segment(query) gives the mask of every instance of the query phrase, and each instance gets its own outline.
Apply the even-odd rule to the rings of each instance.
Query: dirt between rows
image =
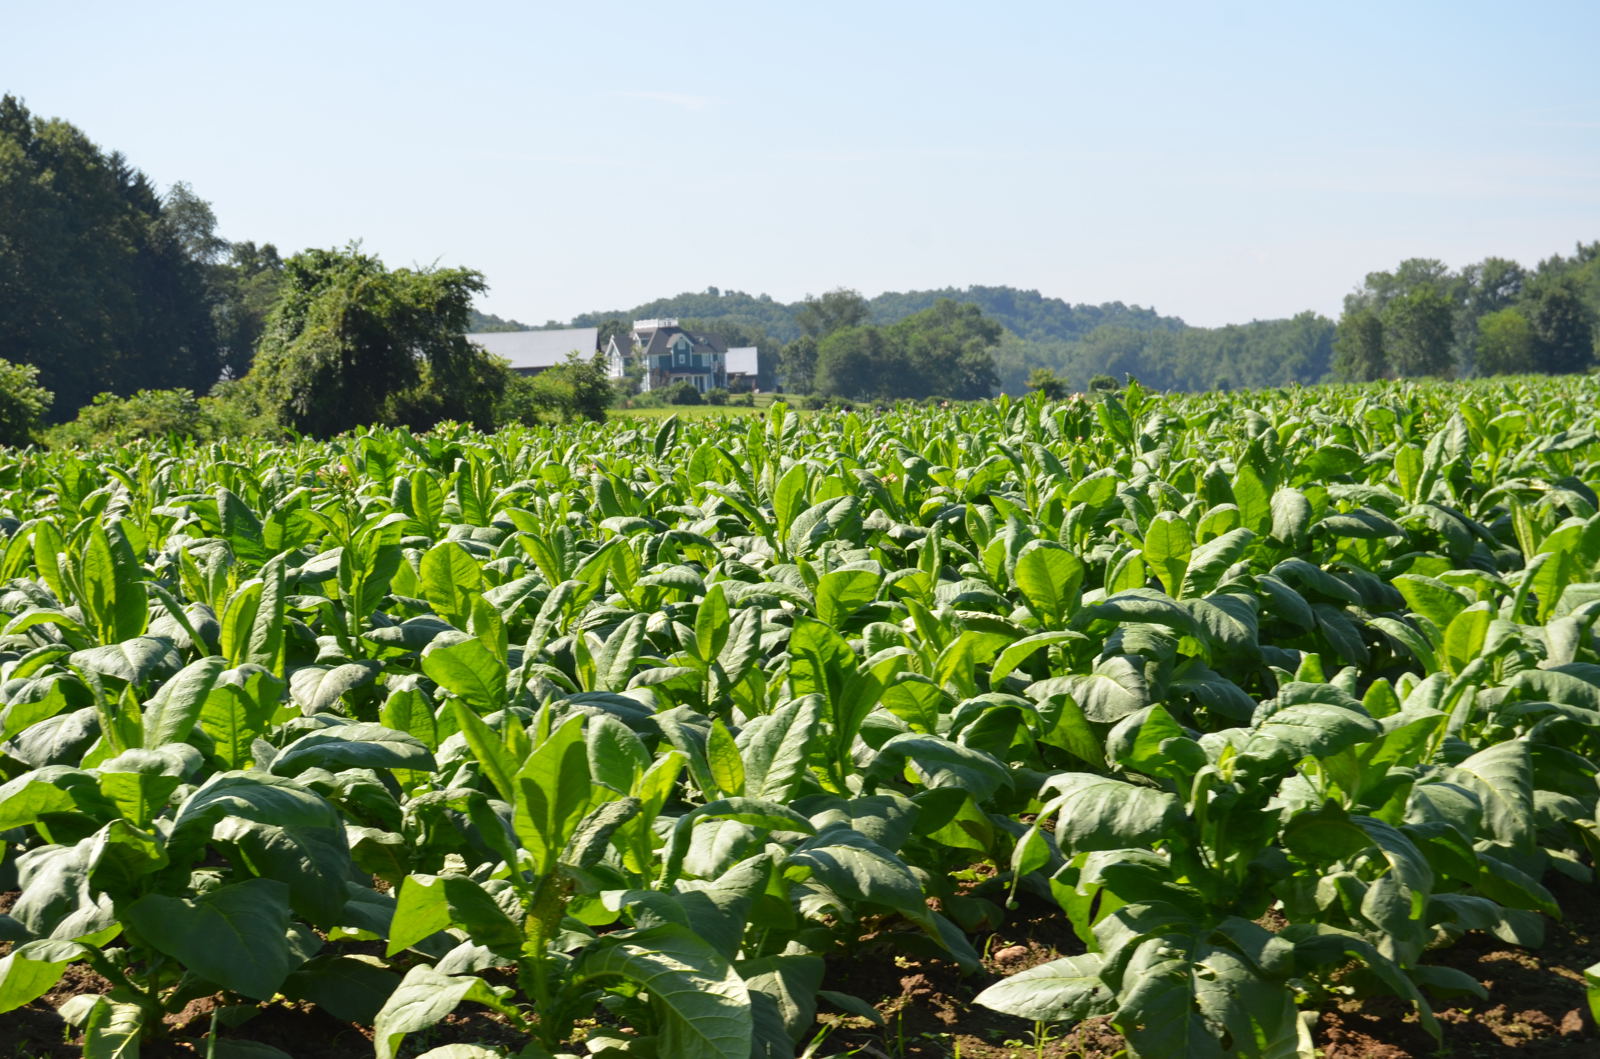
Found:
[[[905,935],[880,935],[829,961],[826,987],[864,999],[882,1015],[883,1027],[823,1006],[824,1039],[815,1056],[862,1056],[871,1059],[1109,1059],[1126,1057],[1125,1042],[1104,1020],[1092,1019],[1067,1029],[1043,1028],[972,1005],[973,996],[1000,978],[1083,949],[1058,910],[1026,902],[1001,930],[976,940],[984,955],[983,972],[963,977],[954,965],[907,943]],[[1428,960],[1461,970],[1486,986],[1490,1000],[1435,1005],[1445,1040],[1439,1049],[1406,1004],[1384,997],[1337,1001],[1321,1012],[1314,1038],[1323,1059],[1425,1059],[1432,1056],[1479,1057],[1514,1055],[1521,1059],[1587,1059],[1600,1056],[1600,1037],[1588,1010],[1582,971],[1600,960],[1600,906],[1593,887],[1558,878],[1551,885],[1566,918],[1549,922],[1545,945],[1526,951],[1475,932]],[[267,1044],[298,1059],[345,1059],[372,1054],[371,1031],[302,1004],[267,1003],[240,1024],[218,1032],[223,1039]],[[0,1017],[0,1059],[64,1059],[81,1056],[81,1044],[55,1012],[72,995],[103,992],[109,983],[76,964],[56,987],[38,1001]],[[492,1015],[468,1006],[429,1032],[407,1038],[402,1057],[450,1043],[497,1045],[516,1051],[520,1036]],[[167,1039],[144,1044],[144,1059],[202,1056],[220,997],[197,1001],[168,1019]],[[0,912],[9,907],[15,894],[0,895]]]

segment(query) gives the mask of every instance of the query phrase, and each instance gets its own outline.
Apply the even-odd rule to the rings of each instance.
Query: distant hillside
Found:
[[[492,314],[483,313],[475,309],[469,309],[468,333],[508,332],[534,330],[531,326],[514,320],[504,319]]]
[[[887,292],[868,301],[874,323],[889,324],[930,308],[940,297],[973,304],[1019,337],[1032,341],[1075,341],[1104,325],[1139,331],[1181,331],[1187,327],[1181,319],[1163,316],[1150,309],[1114,302],[1100,305],[1074,304],[1030,290],[1003,287],[976,286],[905,292]],[[573,319],[570,326],[602,326],[608,321],[669,317],[692,319],[709,328],[724,320],[744,331],[759,331],[777,342],[788,343],[801,335],[794,316],[803,302],[783,303],[766,296],[710,288],[702,292],[688,292],[651,301],[633,308],[581,314]]]
[[[869,301],[875,322],[891,323],[927,309],[940,298],[975,304],[989,317],[996,320],[1014,334],[1030,341],[1070,340],[1080,339],[1099,327],[1107,326],[1139,331],[1182,331],[1188,326],[1179,318],[1163,316],[1151,309],[1114,302],[1097,305],[1072,304],[1058,298],[1042,296],[1038,291],[1004,287],[972,286],[965,289],[954,288],[882,294]]]
[[[994,352],[1001,391],[1022,394],[1033,370],[1047,367],[1080,391],[1097,375],[1134,376],[1155,388],[1184,390],[1319,382],[1330,372],[1334,323],[1308,312],[1289,320],[1258,321],[1219,328],[1193,328],[1179,318],[1123,303],[1075,304],[1034,291],[999,285],[883,293],[868,301],[871,323],[886,326],[928,309],[941,299],[974,304],[988,317],[1002,324],[1007,332]],[[767,296],[713,288],[650,301],[634,308],[581,314],[570,326],[625,327],[630,320],[666,317],[680,318],[691,329],[718,333],[733,345],[755,345],[762,350],[765,371],[776,370],[778,350],[802,334],[795,315],[805,302],[783,303]]]
[[[608,321],[665,318],[692,319],[707,327],[725,319],[745,330],[758,331],[781,343],[787,343],[801,335],[793,317],[798,304],[790,305],[775,301],[768,295],[753,296],[739,291],[722,291],[714,287],[698,293],[685,292],[671,297],[657,299],[632,308],[585,313],[574,317],[570,327],[604,326]]]

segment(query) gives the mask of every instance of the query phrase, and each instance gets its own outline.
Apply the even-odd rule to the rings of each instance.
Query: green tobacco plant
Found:
[[[1022,899],[1053,901],[1085,949],[987,988],[981,1002],[1052,1026],[1105,1014],[1139,1055],[1311,1055],[1310,1015],[1331,997],[1394,994],[1429,1028],[1433,1003],[1479,991],[1434,954],[1471,930],[1532,947],[1557,907],[1550,874],[1592,881],[1600,752],[1600,449],[1594,380],[1575,377],[1177,396],[1130,387],[1089,396],[798,415],[779,402],[763,416],[507,429],[363,430],[326,441],[161,441],[18,453],[0,469],[0,889],[21,892],[1,927],[0,1007],[38,1002],[74,961],[96,968],[113,986],[64,1010],[91,1054],[125,1052],[189,998],[222,991],[253,1005],[291,997],[373,1030],[380,1054],[399,1054],[462,1003],[484,1005],[529,1038],[524,1054],[790,1056],[817,1039],[817,1009],[874,1010],[835,990],[831,967],[887,952],[976,967],[974,945]],[[436,1054],[496,1054],[462,1042]]]

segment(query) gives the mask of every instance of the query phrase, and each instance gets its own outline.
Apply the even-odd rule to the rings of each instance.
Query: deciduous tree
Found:
[[[494,404],[505,384],[505,368],[480,348],[468,343],[463,333],[472,296],[486,288],[480,273],[467,269],[387,270],[378,258],[351,247],[344,250],[309,250],[286,261],[282,295],[268,322],[252,372],[265,406],[284,424],[305,433],[324,437],[371,423],[424,428],[443,418],[492,425]]]
[[[52,394],[38,383],[39,370],[31,365],[16,364],[0,359],[0,445],[24,445],[32,441],[52,400]]]
[[[1574,284],[1561,278],[1554,278],[1534,284],[1525,309],[1533,334],[1533,359],[1536,370],[1551,373],[1569,373],[1587,370],[1594,360],[1595,348],[1594,316],[1580,298]]]
[[[1369,381],[1384,377],[1389,370],[1383,342],[1383,325],[1377,313],[1369,308],[1357,306],[1347,308],[1338,323],[1334,346],[1333,370],[1336,375],[1348,381]]]
[[[183,188],[162,199],[148,178],[117,153],[105,154],[82,132],[64,121],[36,118],[13,96],[0,97],[0,348],[17,361],[38,366],[43,384],[56,395],[51,416],[64,419],[102,390],[126,394],[145,387],[186,387],[204,392],[216,382],[220,370],[205,284],[203,255],[215,251],[206,238],[209,209]]]
[[[1534,359],[1534,332],[1526,316],[1516,307],[1507,307],[1480,317],[1477,323],[1478,334],[1475,368],[1477,374],[1485,376],[1536,371]]]
[[[1401,376],[1447,376],[1453,373],[1452,345],[1453,341],[1453,306],[1438,288],[1430,284],[1420,284],[1408,292],[1389,301],[1382,311],[1384,352],[1395,373]]]

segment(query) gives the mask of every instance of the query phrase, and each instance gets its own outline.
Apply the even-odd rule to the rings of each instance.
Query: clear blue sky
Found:
[[[480,268],[491,285],[484,309],[534,323],[713,285],[789,300],[844,285],[871,295],[884,290],[1005,283],[1078,302],[1129,301],[1209,326],[1314,309],[1331,315],[1366,272],[1418,255],[1460,266],[1496,254],[1528,263],[1600,237],[1600,2],[1303,3],[853,2],[502,2],[35,4],[4,0],[0,91],[22,96],[36,114],[66,118],[165,185],[183,180],[214,205],[224,237],[275,242],[284,252],[360,240],[392,266],[435,263]]]

